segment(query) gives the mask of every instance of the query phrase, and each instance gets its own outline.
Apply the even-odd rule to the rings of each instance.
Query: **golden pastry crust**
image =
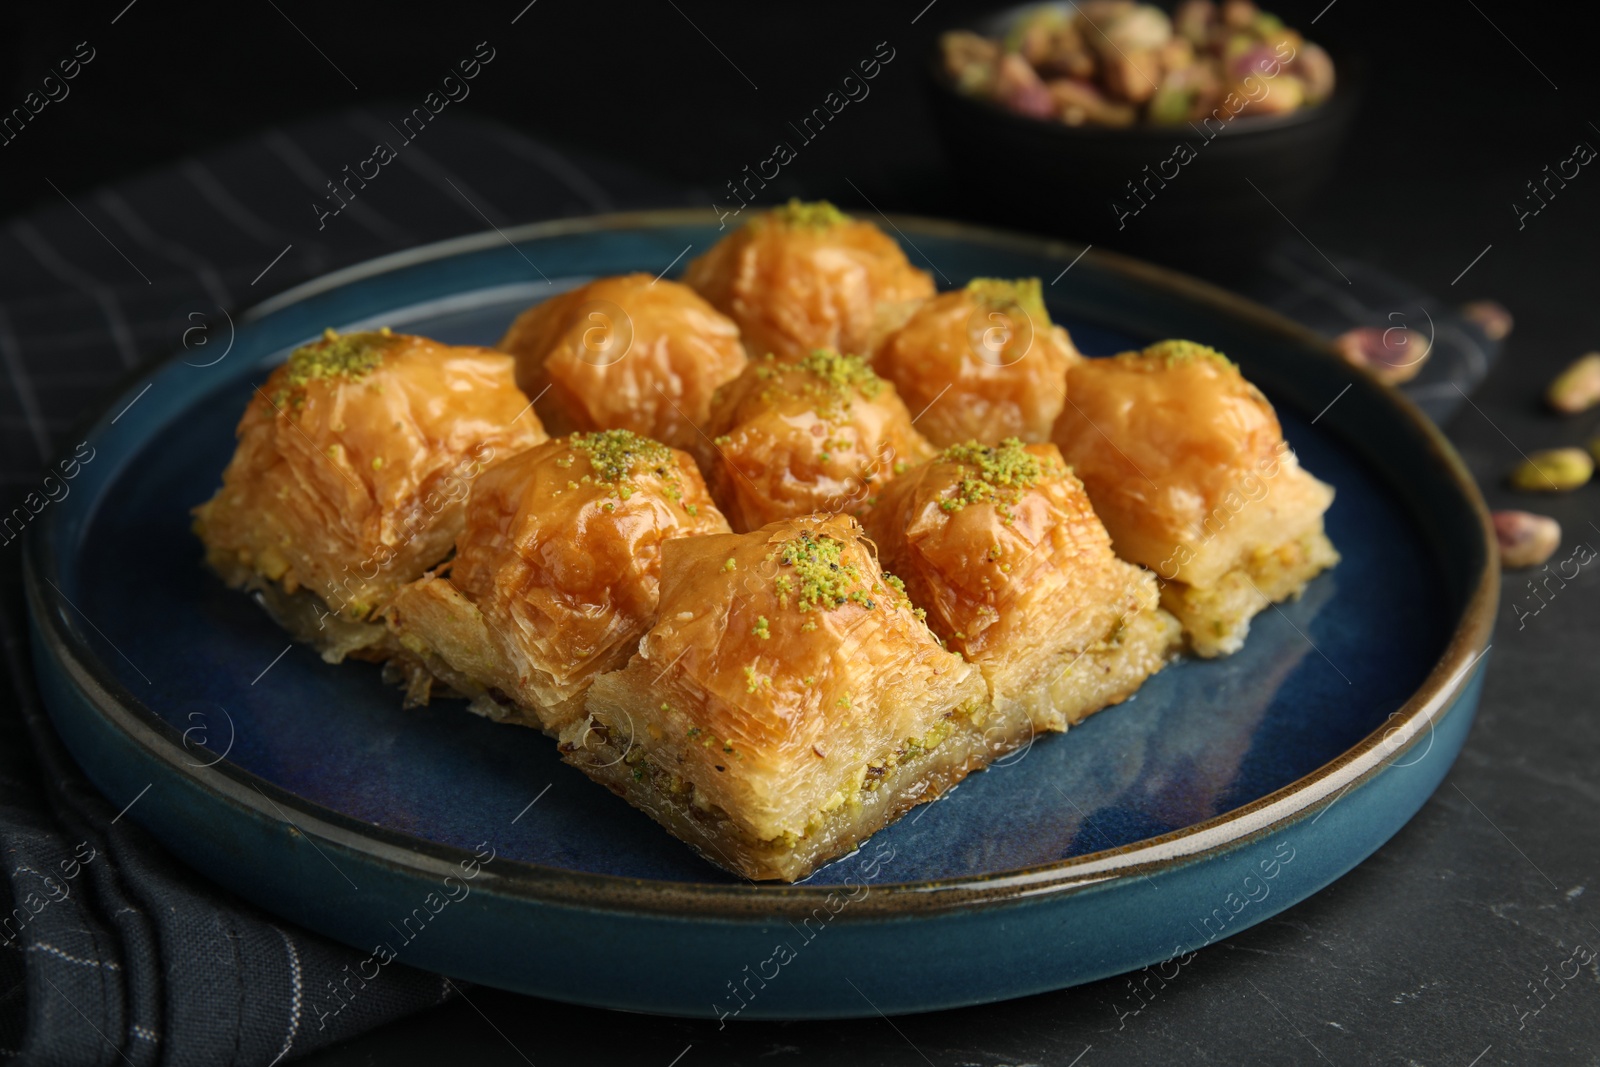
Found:
[[[662,544],[670,539],[729,531],[689,455],[621,429],[553,439],[492,467],[476,480],[452,563],[397,593],[387,618],[411,661],[409,702],[425,703],[433,678],[473,700],[474,710],[556,732],[580,714],[584,692],[598,674],[622,667],[656,614]]]
[[[874,225],[848,217],[826,202],[808,204],[795,201],[762,214],[690,263],[684,280],[738,324],[752,358],[770,352],[795,358],[819,347],[849,352],[871,352],[877,339],[901,323],[915,306],[935,293],[930,275],[911,266],[898,245]]]
[[[517,385],[532,398],[546,427],[555,434],[624,428],[677,448],[695,447],[716,388],[737,376],[747,361],[737,326],[686,285],[638,273],[599,279],[527,309],[514,322],[498,347],[517,357]]]
[[[382,638],[382,626],[371,625],[395,591],[444,559],[462,527],[464,504],[473,481],[488,465],[547,439],[542,426],[514,383],[511,357],[485,349],[442,345],[429,339],[381,331],[340,336],[329,330],[322,339],[298,349],[255,392],[236,430],[238,444],[215,497],[196,508],[194,528],[206,547],[206,561],[232,585],[263,590],[282,621],[334,662],[355,645]]]
[[[918,308],[904,325],[884,339],[873,360],[875,370],[893,383],[908,407],[921,413],[917,425],[935,446],[945,447],[973,440],[992,445],[1012,436],[1031,443],[1048,440],[1052,425],[1064,406],[1067,367],[1080,357],[1065,330],[1053,324],[1043,302],[1038,278],[1009,281],[979,278],[960,290],[942,293]]]
[[[1100,708],[1125,699],[1169,658],[1180,635],[1177,623],[1159,607],[1155,575],[1117,558],[1083,487],[1052,444],[1025,445],[1014,437],[993,448],[974,442],[952,447],[890,483],[865,523],[886,568],[903,579],[911,600],[926,610],[930,628],[985,673],[994,707],[1005,713],[1015,704],[1025,709],[1037,730],[1062,730]]]
[[[1249,618],[1270,602],[1296,595],[1309,579],[1339,559],[1323,532],[1323,516],[1333,499],[1333,489],[1300,468],[1269,402],[1224,355],[1192,342],[1168,341],[1140,351],[1075,363],[1069,371],[1069,404],[1058,420],[1052,436],[1083,482],[1121,557],[1153,569],[1163,581],[1163,604],[1183,621],[1195,652],[1209,656],[1230,653],[1242,645]]]
[[[890,384],[878,377],[861,358],[819,349],[795,360],[770,355],[753,360],[742,375],[718,391],[699,456],[712,492],[736,531],[747,531],[779,519],[815,513],[865,514],[883,485],[899,472],[932,454],[932,446],[912,427],[912,417]]]
[[[624,670],[600,678],[590,690],[587,720],[562,733],[567,759],[657,818],[714,861],[753,878],[797,878],[845,851],[912,805],[923,802],[993,757],[961,744],[942,747],[952,733],[983,719],[987,709],[981,675],[941,647],[895,582],[885,578],[857,522],[845,517],[814,516],[777,522],[750,534],[678,539],[664,545],[659,617]],[[889,773],[932,754],[945,761],[879,795]]]

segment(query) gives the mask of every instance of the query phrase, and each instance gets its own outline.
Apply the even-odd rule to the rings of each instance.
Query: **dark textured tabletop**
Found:
[[[1063,1065],[1199,1063],[1454,1065],[1600,1064],[1600,579],[1591,563],[1567,581],[1508,571],[1478,720],[1456,766],[1419,814],[1371,858],[1309,901],[1198,953],[1171,981],[1134,988],[1128,977],[1022,1000],[935,1015],[828,1022],[714,1024],[608,1013],[480,989],[300,1061],[322,1065],[437,1063],[710,1067],[737,1064]],[[1517,323],[1492,374],[1445,425],[1493,507],[1518,506],[1556,516],[1564,532],[1553,563],[1600,550],[1600,483],[1559,498],[1530,498],[1507,489],[1506,473],[1533,449],[1586,442],[1600,431],[1600,416],[1556,417],[1540,400],[1546,384],[1569,361],[1600,346],[1600,175],[1583,172],[1535,215],[1518,215],[1529,183],[1583,140],[1600,146],[1595,74],[1580,27],[1559,25],[1569,15],[1500,3],[1385,12],[1353,0],[1282,9],[1370,53],[1373,76],[1355,133],[1322,198],[1294,223],[1305,241],[1328,255],[1375,265],[1446,305],[1487,296],[1509,307]],[[769,132],[881,39],[903,42],[909,56],[952,5],[923,5],[785,13],[671,4],[608,12],[520,2],[422,14],[404,62],[471,45],[481,20],[522,73],[472,105],[510,124],[712,195],[766,148]],[[12,211],[53,199],[49,178],[74,195],[114,176],[93,139],[120,123],[123,142],[143,141],[149,166],[187,153],[229,118],[232,91],[264,109],[271,64],[252,52],[200,59],[204,34],[147,0],[119,19],[149,18],[142,57],[108,53],[99,71],[126,99],[67,101],[46,146],[0,174]],[[772,190],[956,218],[969,214],[949,183],[909,59]],[[269,9],[255,28],[288,63],[282,109],[232,121],[258,125],[398,90],[377,73],[357,99],[311,48],[347,58],[364,32],[356,16],[285,5],[317,45],[290,32]],[[60,14],[25,34],[29,56],[82,39]],[[451,23],[451,43],[428,46],[434,20]],[[108,382],[85,389],[84,406],[103,401]],[[110,11],[95,22],[98,39],[111,39]],[[362,82],[372,62],[345,61]],[[1253,280],[1231,276],[1217,281],[1244,290]],[[8,433],[26,425],[8,408]]]

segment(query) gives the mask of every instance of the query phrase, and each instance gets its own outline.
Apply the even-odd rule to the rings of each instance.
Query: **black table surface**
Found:
[[[485,989],[300,1061],[323,1066],[385,1063],[725,1065],[769,1063],[949,1065],[1167,1063],[1377,1063],[1451,1065],[1600,1062],[1600,962],[1564,983],[1550,977],[1581,947],[1600,947],[1600,720],[1600,581],[1591,568],[1535,600],[1527,572],[1506,574],[1490,669],[1477,722],[1457,765],[1419,814],[1371,858],[1314,898],[1206,950],[1136,1015],[1126,1015],[1127,978],[941,1015],[821,1022],[708,1024],[590,1010]],[[1296,222],[1308,242],[1376,264],[1444,299],[1497,298],[1516,315],[1516,329],[1491,377],[1445,427],[1495,507],[1518,506],[1555,515],[1564,526],[1559,560],[1583,542],[1600,548],[1600,484],[1563,497],[1531,500],[1507,489],[1504,476],[1527,451],[1586,441],[1600,430],[1594,414],[1560,419],[1541,405],[1543,387],[1567,362],[1600,344],[1596,235],[1600,233],[1600,177],[1584,174],[1519,229],[1511,203],[1580,139],[1600,146],[1593,68],[1577,29],[1506,4],[1381,12],[1353,0],[1299,7],[1320,33],[1365,45],[1379,62],[1356,132],[1321,201]],[[713,191],[765,152],[770,126],[806,109],[832,76],[885,37],[914,48],[953,4],[911,24],[926,0],[840,22],[842,11],[773,13],[675,3],[638,17],[651,29],[617,39],[613,16],[547,3],[526,10],[503,46],[523,57],[528,93],[517,103],[485,101],[484,110],[528,128]],[[267,109],[250,55],[179,65],[193,33],[177,34],[159,9],[146,16],[174,41],[145,59],[176,64],[157,79],[153,105],[127,108],[87,100],[2,178],[12,208],[56,195],[38,178],[53,173],[69,193],[102,180],[117,163],[80,138],[88,132],[178,155],[170,130],[214,122],[235,95]],[[829,144],[799,162],[775,192],[851,196],[852,187],[885,209],[962,216],[909,68]],[[344,56],[355,18],[284,4],[323,46]],[[308,110],[343,87],[313,54],[294,53],[296,77],[331,80],[283,106]],[[47,20],[24,37],[44,56],[72,31]],[[106,72],[136,88],[141,67],[125,64]],[[193,92],[196,73],[216,80],[204,94]],[[291,34],[272,47],[305,49]]]

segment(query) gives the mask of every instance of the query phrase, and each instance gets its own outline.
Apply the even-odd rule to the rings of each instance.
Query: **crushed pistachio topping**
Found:
[[[652,439],[624,429],[610,429],[588,433],[573,433],[569,439],[569,447],[586,458],[593,473],[582,477],[580,483],[602,482],[611,486],[613,495],[625,502],[639,489],[630,479],[641,474],[653,473],[662,480],[664,493],[692,516],[698,515],[698,506],[684,502],[678,469],[670,448]],[[603,507],[608,511],[614,511],[615,503],[607,502]],[[569,462],[556,461],[559,466],[570,466],[570,457],[565,457]]]
[[[926,609],[914,606],[907,592],[904,581],[896,575],[885,572],[884,581],[887,586],[899,596],[898,606],[911,609],[914,616],[920,621],[926,621]]]
[[[780,574],[774,582],[781,606],[787,607],[791,594],[801,612],[814,609],[831,610],[851,600],[871,609],[877,605],[858,586],[862,581],[861,573],[855,565],[843,561],[844,542],[826,535],[817,535],[802,529],[799,536],[786,542],[776,554],[781,567],[792,568],[792,574]]]
[[[277,390],[273,403],[282,405],[293,390],[300,390],[313,380],[340,377],[352,380],[362,379],[380,365],[386,352],[401,340],[386,327],[380,330],[340,334],[329,327],[319,340],[295,349],[286,363],[286,386]],[[303,402],[303,397],[296,397],[297,407]]]
[[[953,494],[939,503],[945,512],[955,512],[968,505],[992,502],[1005,524],[1010,524],[1012,517],[1009,508],[1021,498],[1022,493],[1047,475],[1062,473],[1058,464],[1045,461],[1028,451],[1021,441],[1013,437],[1005,440],[997,447],[986,446],[973,441],[947,448],[937,461],[962,465],[968,472],[953,489]]]
[[[785,204],[773,209],[757,219],[771,220],[793,228],[804,228],[825,229],[850,222],[851,218],[826,200],[806,202],[793,197]]]
[[[764,640],[770,639],[769,620],[764,616],[759,616],[756,623],[752,629],[752,635]]]
[[[986,278],[975,278],[967,284],[966,291],[976,301],[988,307],[999,309],[1016,307],[1025,312],[1031,321],[1038,326],[1047,327],[1052,324],[1043,300],[1040,279],[1035,277],[1013,280]]]
[[[729,557],[721,568],[724,573],[732,573],[736,568],[736,564],[733,557]]]
[[[1166,340],[1147,347],[1139,354],[1146,358],[1163,360],[1167,366],[1205,359],[1216,361],[1226,366],[1233,366],[1232,361],[1220,352],[1208,346],[1186,340]]]
[[[773,385],[761,393],[761,400],[768,404],[784,394],[806,400],[821,419],[830,424],[838,424],[847,419],[851,403],[859,396],[867,401],[876,400],[886,384],[871,368],[863,357],[825,349],[818,349],[797,360],[758,366],[755,372],[758,378],[773,380]],[[840,432],[819,442],[825,463],[830,452],[852,449],[855,445],[854,434]],[[779,377],[786,372],[791,372],[788,378]]]
[[[764,687],[770,687],[772,683],[771,677],[757,673],[753,665],[747,665],[742,669],[746,680],[746,693],[753,693]]]
[[[570,439],[570,447],[585,454],[596,477],[607,482],[620,483],[642,465],[655,468],[657,473],[666,474],[672,463],[671,452],[665,445],[625,429],[612,429],[588,433],[574,433]]]
[[[868,399],[874,399],[882,390],[884,383],[861,356],[844,354],[828,349],[815,349],[797,362],[795,366],[818,380],[822,391],[827,397],[840,401],[846,400],[850,391],[857,391]]]

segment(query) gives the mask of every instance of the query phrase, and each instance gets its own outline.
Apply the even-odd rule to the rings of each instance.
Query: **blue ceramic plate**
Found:
[[[1395,833],[1436,787],[1463,743],[1477,700],[1498,583],[1486,512],[1469,476],[1438,432],[1392,391],[1344,366],[1306,330],[1210,287],[1131,261],[1060,244],[925,220],[895,220],[908,254],[949,287],[978,275],[1043,277],[1050,309],[1088,354],[1102,355],[1164,337],[1196,338],[1230,353],[1273,400],[1303,465],[1338,489],[1327,527],[1345,560],[1294,602],[1260,615],[1243,652],[1222,661],[1175,663],[1124,705],[1007,758],[795,887],[749,884],[711,868],[642,814],[560,762],[547,737],[476,718],[451,701],[408,712],[370,664],[327,665],[286,638],[251,601],[203,570],[187,511],[212,493],[233,447],[233,428],[252,389],[289,350],[324,330],[386,325],[453,343],[493,344],[521,308],[597,275],[661,270],[709,247],[720,233],[702,213],[659,213],[546,224],[462,239],[379,260],[295,289],[239,318],[225,357],[184,354],[130,387],[91,428],[70,496],[46,509],[29,531],[27,571],[38,670],[57,729],[98,786],[188,863],[275,913],[374,954],[370,971],[392,958],[453,976],[568,1001],[684,1015],[798,1018],[930,1010],[1050,990],[1166,960],[1265,919],[1338,878]]]

